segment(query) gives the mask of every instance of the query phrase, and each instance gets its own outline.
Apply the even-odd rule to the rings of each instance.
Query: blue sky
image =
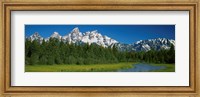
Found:
[[[45,38],[50,36],[54,31],[59,32],[59,34],[63,36],[69,33],[74,29],[72,28],[78,27],[80,31],[80,32],[84,33],[88,31],[91,31],[96,30],[103,35],[107,35],[107,36],[112,38],[122,43],[126,43],[128,44],[141,40],[157,38],[162,38],[175,39],[175,25],[25,25],[25,36],[28,37],[34,33],[35,32],[39,32],[40,35]]]

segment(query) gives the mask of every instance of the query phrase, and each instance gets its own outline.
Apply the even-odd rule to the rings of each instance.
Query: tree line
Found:
[[[151,50],[147,52],[138,52],[130,51],[132,52],[126,51],[119,51],[116,46],[110,47],[105,48],[96,44],[92,44],[78,43],[72,43],[70,44],[66,42],[60,41],[58,39],[54,38],[50,38],[49,41],[44,42],[44,39],[41,43],[36,40],[30,41],[32,40],[26,39],[25,44],[25,64],[28,65],[43,65],[64,64],[75,64],[79,65],[100,64],[105,64],[123,62],[138,62],[159,63],[175,63],[175,52],[173,44],[169,50],[161,50],[157,51],[155,50]]]

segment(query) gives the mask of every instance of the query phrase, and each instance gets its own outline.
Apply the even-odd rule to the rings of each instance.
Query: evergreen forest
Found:
[[[72,43],[70,44],[66,42],[60,41],[58,39],[54,38],[50,38],[48,42],[43,40],[40,44],[37,40],[30,41],[32,40],[26,39],[25,44],[25,64],[28,65],[40,65],[69,64],[85,65],[96,64],[106,64],[124,62],[136,62],[157,63],[175,63],[175,52],[174,47],[172,44],[170,50],[166,50],[162,49],[157,51],[155,50],[151,50],[146,52],[140,51],[142,52],[128,51],[119,51],[116,46],[110,47],[105,48],[96,44],[92,44],[78,43]]]

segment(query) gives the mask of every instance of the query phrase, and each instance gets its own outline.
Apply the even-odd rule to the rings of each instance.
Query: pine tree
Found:
[[[39,60],[39,57],[37,53],[33,53],[30,58],[30,64],[33,65],[34,65],[38,64]]]
[[[64,42],[54,38],[50,38],[48,42],[44,40],[40,44],[39,42],[35,40],[31,42],[30,40],[26,39],[25,44],[25,64],[28,65],[33,65],[37,64],[39,65],[43,65],[64,64],[76,64],[81,65],[86,64],[84,65],[95,64],[104,64],[108,63],[127,62],[139,62],[137,61],[156,63],[175,63],[175,52],[174,47],[172,44],[170,50],[165,50],[163,49],[158,51],[153,49],[147,52],[141,51],[142,52],[124,51],[119,51],[117,47],[115,45],[112,47],[103,47],[96,44],[91,44],[85,43],[87,44],[81,43],[76,44],[72,43]]]

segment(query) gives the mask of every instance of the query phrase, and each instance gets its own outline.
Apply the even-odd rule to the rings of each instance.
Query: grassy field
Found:
[[[59,65],[26,65],[25,67],[25,71],[28,72],[113,72],[117,71],[121,69],[127,69],[135,67],[132,65],[137,63],[128,62],[124,62],[124,63],[107,64],[101,64],[85,65],[78,65],[74,64],[68,65],[63,64]],[[156,66],[163,66],[167,67],[165,69],[149,71],[150,72],[175,72],[175,65],[173,64],[151,64],[149,65]]]
[[[150,71],[153,72],[175,72],[175,64],[151,64],[154,66],[166,66],[166,68],[165,69]]]
[[[86,65],[74,65],[76,64],[68,65],[63,64],[59,65],[26,65],[25,68],[25,72],[109,72],[116,71],[120,69],[124,69],[133,68],[132,64],[134,63],[125,62],[123,63],[107,64],[102,64]]]

